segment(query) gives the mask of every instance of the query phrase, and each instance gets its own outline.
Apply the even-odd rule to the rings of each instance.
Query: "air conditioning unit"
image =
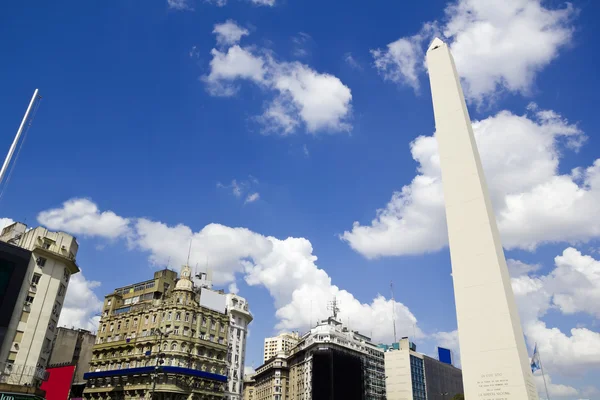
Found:
[[[27,307],[31,306],[31,303],[26,301],[26,302],[23,304]]]
[[[36,260],[36,265],[41,268],[43,268],[43,265],[39,265],[41,264],[41,259],[39,256]]]
[[[19,343],[15,342],[14,341],[12,347],[11,351],[18,351],[19,349]]]

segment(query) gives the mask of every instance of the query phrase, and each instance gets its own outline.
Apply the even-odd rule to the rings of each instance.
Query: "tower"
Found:
[[[459,78],[448,46],[437,37],[431,44],[426,56],[430,79],[442,176],[455,297],[465,397],[469,399],[485,398],[490,399],[539,399],[529,365],[524,338],[496,221]]]

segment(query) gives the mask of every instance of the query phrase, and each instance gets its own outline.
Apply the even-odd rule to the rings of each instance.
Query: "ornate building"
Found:
[[[123,399],[190,400],[223,399],[227,377],[227,337],[229,318],[225,311],[225,296],[215,292],[207,293],[211,306],[203,306],[203,292],[194,289],[189,266],[183,266],[179,281],[174,271],[164,270],[155,273],[154,279],[117,289],[105,297],[103,312],[90,366],[90,372],[83,377],[88,380],[84,395],[85,399]]]
[[[242,400],[244,381],[244,373],[246,346],[246,342],[248,330],[248,326],[253,319],[251,312],[249,311],[248,302],[242,297],[235,294],[227,294],[227,310],[230,319],[229,332],[229,341],[227,358],[229,371],[228,375],[229,379],[226,389],[226,400]]]

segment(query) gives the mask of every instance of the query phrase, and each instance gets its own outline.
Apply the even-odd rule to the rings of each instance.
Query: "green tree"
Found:
[[[457,394],[451,399],[454,400],[465,400],[464,395],[465,394]]]

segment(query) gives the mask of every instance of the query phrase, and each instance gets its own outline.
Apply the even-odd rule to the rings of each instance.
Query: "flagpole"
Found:
[[[546,393],[546,396],[547,400],[550,400],[549,393],[548,395],[548,390],[543,367],[543,362],[542,364],[540,353],[538,348],[537,353],[540,364],[540,367],[542,374],[544,384]],[[536,349],[537,347],[537,342],[536,344]]]

